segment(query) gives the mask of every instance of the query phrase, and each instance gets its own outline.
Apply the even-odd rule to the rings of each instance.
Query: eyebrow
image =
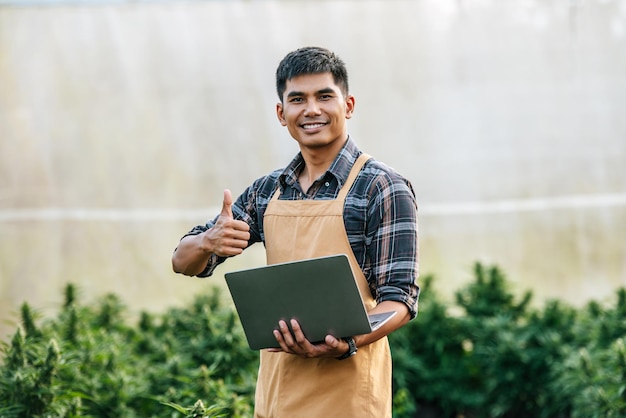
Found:
[[[336,92],[331,88],[329,87],[318,90],[315,95],[326,94],[333,94]],[[287,96],[288,98],[292,97],[305,96],[305,92],[295,91],[290,91]]]

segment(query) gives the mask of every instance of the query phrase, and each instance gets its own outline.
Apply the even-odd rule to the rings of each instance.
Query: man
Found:
[[[222,213],[205,225],[197,226],[182,238],[172,257],[174,271],[188,275],[210,276],[218,264],[256,242],[264,242],[268,264],[343,253],[348,255],[368,312],[373,313],[395,310],[397,314],[381,328],[369,334],[348,337],[328,335],[322,343],[313,344],[304,337],[297,321],[279,321],[274,334],[281,348],[262,350],[255,399],[255,417],[391,417],[391,358],[386,336],[416,316],[419,288],[416,283],[418,272],[417,208],[411,184],[392,169],[362,153],[348,134],[347,121],[353,114],[356,99],[349,94],[347,73],[344,63],[332,52],[322,48],[306,47],[289,53],[280,63],[276,75],[277,91],[280,101],[276,106],[278,120],[298,143],[301,150],[288,166],[256,180],[233,202],[230,190],[224,190]]]

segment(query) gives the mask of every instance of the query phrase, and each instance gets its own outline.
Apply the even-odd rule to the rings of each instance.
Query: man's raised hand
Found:
[[[224,192],[222,210],[215,225],[206,232],[205,239],[209,241],[209,246],[214,254],[223,257],[231,256],[241,254],[248,245],[250,237],[249,226],[246,222],[233,219],[232,207],[233,201],[231,191],[227,189]]]

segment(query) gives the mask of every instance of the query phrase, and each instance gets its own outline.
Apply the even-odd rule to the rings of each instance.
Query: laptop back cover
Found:
[[[307,339],[312,342],[322,341],[329,334],[340,337],[371,333],[370,323],[346,254],[330,256],[272,265],[226,273],[225,278],[242,324],[248,343],[252,349],[279,347],[272,330],[277,329],[279,320],[297,319]]]

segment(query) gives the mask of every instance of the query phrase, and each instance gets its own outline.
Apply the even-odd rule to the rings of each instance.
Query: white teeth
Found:
[[[325,125],[321,123],[317,123],[319,124],[308,124],[303,126],[305,130],[306,129],[316,129],[321,127]]]

